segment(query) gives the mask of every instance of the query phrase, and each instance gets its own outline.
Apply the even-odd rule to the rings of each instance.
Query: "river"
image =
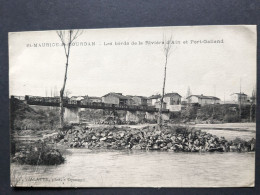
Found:
[[[41,166],[19,165],[15,163],[11,163],[11,171],[12,185],[23,186],[77,187],[172,187],[231,187],[254,186],[255,158],[255,153],[194,153],[182,153],[158,151],[132,151],[124,150],[120,151],[106,150],[98,150],[94,151],[87,149],[68,149],[65,155],[66,160],[64,164],[56,166]],[[242,137],[249,139],[255,136],[255,130],[236,130],[238,131],[221,129],[215,130],[208,127],[204,131],[211,131],[219,136],[229,136],[229,138]]]

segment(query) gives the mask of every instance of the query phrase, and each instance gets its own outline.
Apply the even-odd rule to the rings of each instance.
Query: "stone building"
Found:
[[[154,104],[155,108],[158,108],[159,110],[160,106],[160,101],[155,102],[155,106]],[[167,105],[166,102],[163,102],[162,109],[167,109]]]
[[[97,102],[95,103],[102,102],[102,98],[101,97],[89,96],[84,96],[86,97],[82,100],[81,101],[85,103],[92,103]]]
[[[72,96],[70,99],[70,100],[75,101],[80,101],[84,99],[85,99],[86,96]]]
[[[126,105],[131,105],[133,101],[131,98],[132,97],[122,95],[122,93],[116,93],[112,92],[107,94],[103,96],[102,97],[102,102],[105,103],[109,104]]]
[[[241,101],[241,104],[245,104],[250,103],[250,101],[248,97],[245,93],[234,93],[230,95],[231,101],[231,102],[235,104],[239,104]]]
[[[169,111],[181,111],[181,100],[182,96],[177,93],[167,93],[166,95],[165,93],[164,99],[163,99],[166,104],[166,109],[169,109]]]
[[[205,96],[202,94],[200,95],[191,95],[185,99],[189,100],[187,101],[190,102],[192,104],[197,104],[203,106],[203,105],[212,104],[218,104],[220,103],[220,99],[216,97],[212,96]]]
[[[160,101],[161,97],[161,95],[159,94],[155,94],[157,95],[153,95],[149,97],[148,96],[147,102],[148,106],[155,106],[156,104],[156,102]]]
[[[132,96],[132,100],[134,101],[134,105],[138,105],[147,106],[148,104],[148,98],[143,96]]]

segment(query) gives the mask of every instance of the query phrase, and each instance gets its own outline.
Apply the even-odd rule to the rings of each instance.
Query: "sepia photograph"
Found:
[[[255,187],[256,118],[257,58],[257,38],[256,25],[211,25],[209,26],[179,26],[89,29],[73,29],[42,31],[9,32],[8,37],[9,57],[10,151],[10,182],[12,187],[194,187]]]

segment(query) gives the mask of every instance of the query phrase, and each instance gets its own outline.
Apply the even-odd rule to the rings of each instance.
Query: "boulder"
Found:
[[[231,152],[235,152],[239,150],[238,149],[237,146],[230,146],[229,148]]]
[[[157,144],[153,144],[152,149],[154,150],[158,150],[159,148]]]
[[[100,139],[100,141],[104,141],[107,140],[107,137],[104,137]]]
[[[141,150],[142,149],[140,145],[135,145],[131,148],[134,150]]]
[[[170,148],[174,145],[172,143],[168,143],[167,146],[167,148]]]

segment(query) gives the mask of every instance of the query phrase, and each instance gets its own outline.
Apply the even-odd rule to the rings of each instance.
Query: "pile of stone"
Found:
[[[117,118],[118,119],[113,119],[109,118],[111,119],[102,120],[95,122],[95,124],[110,125],[136,125],[137,123],[133,121],[124,121]]]
[[[238,151],[255,151],[255,140],[253,139],[247,142],[246,141],[237,139],[233,141],[228,141],[223,137],[219,137],[202,131],[180,126],[164,126],[161,131],[158,131],[155,126],[148,126],[141,129],[135,129],[127,127],[121,127],[123,128],[115,127],[91,128],[83,128],[78,126],[74,126],[65,133],[63,132],[58,135],[56,139],[60,144],[64,144],[70,147],[77,148],[84,147],[92,149],[96,149],[100,148],[105,149],[114,149],[159,150],[182,152],[212,152],[217,151],[221,152]]]

